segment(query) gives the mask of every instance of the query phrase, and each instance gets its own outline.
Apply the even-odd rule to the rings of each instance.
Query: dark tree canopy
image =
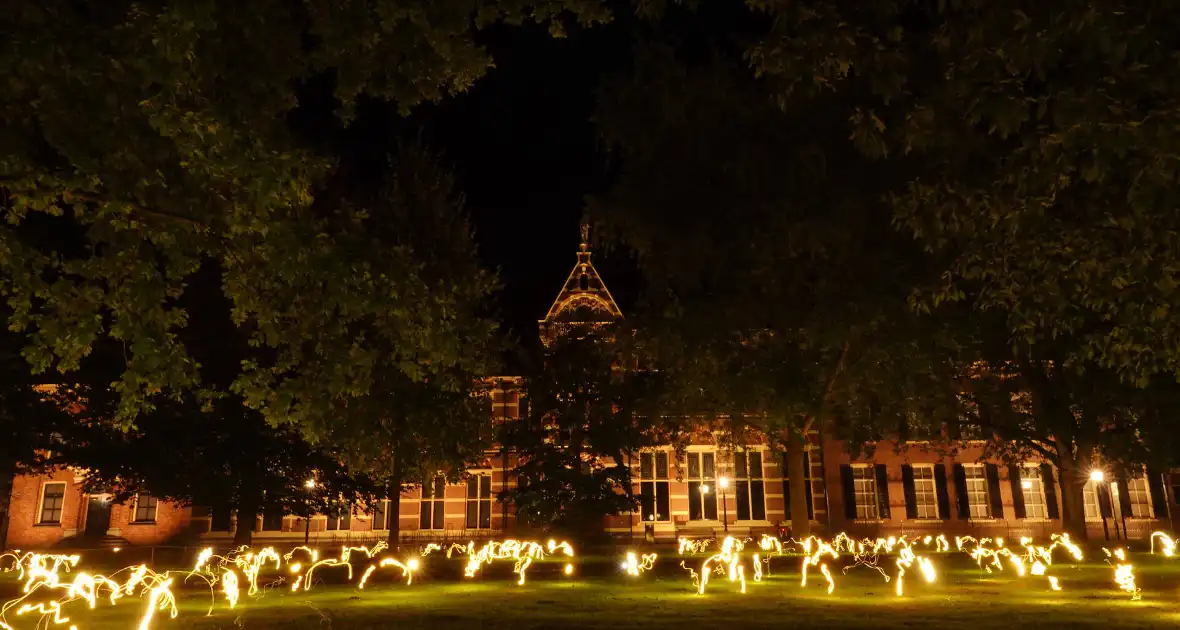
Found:
[[[201,388],[200,366],[179,338],[192,313],[177,305],[191,276],[205,263],[221,269],[220,291],[231,301],[234,323],[258,350],[233,386],[272,423],[295,423],[316,433],[339,402],[371,393],[381,370],[396,370],[415,382],[471,367],[467,348],[458,342],[470,313],[469,297],[486,287],[486,278],[468,268],[433,269],[433,252],[453,246],[470,256],[468,241],[391,244],[382,233],[388,211],[323,199],[325,181],[338,165],[333,155],[314,151],[298,125],[307,101],[332,102],[346,125],[361,97],[394,101],[402,110],[465,89],[493,63],[476,41],[477,28],[498,21],[540,20],[560,31],[560,13],[588,23],[607,17],[597,3],[330,1],[290,2],[106,3],[19,1],[6,9],[0,17],[0,75],[7,78],[0,105],[0,189],[8,227],[0,233],[0,265],[12,328],[31,334],[24,354],[37,370],[73,371],[104,336],[122,346],[128,362],[114,382],[121,397],[116,417],[128,425],[161,393],[176,395]],[[46,214],[55,232],[69,231],[73,240],[39,238]]]
[[[241,399],[233,396],[207,405],[188,397],[181,401],[161,399],[151,412],[141,415],[136,427],[128,432],[100,422],[81,422],[64,433],[50,463],[85,470],[83,485],[88,492],[111,493],[116,501],[124,501],[141,493],[187,505],[238,511],[238,542],[245,544],[256,514],[332,514],[353,505],[366,508],[383,489],[369,476],[352,474],[334,453],[314,448],[291,428],[272,428],[260,414],[245,407]],[[309,480],[314,481],[314,487],[306,487]]]
[[[765,7],[774,16],[773,27],[748,49],[753,67],[785,107],[821,100],[832,104],[854,142],[866,155],[886,161],[908,160],[918,167],[889,191],[896,224],[943,261],[941,280],[925,293],[931,305],[950,298],[1004,314],[1016,352],[1028,357],[1033,346],[1071,337],[1057,358],[1068,363],[1093,361],[1140,385],[1162,371],[1180,375],[1175,309],[1179,230],[1174,184],[1180,169],[1173,159],[1175,128],[1177,18],[1171,11],[1116,3],[938,2],[882,0],[850,4],[822,1]]]
[[[1099,451],[1122,467],[1159,457],[1149,409],[1169,396],[1180,364],[1175,342],[1177,231],[1170,134],[1162,131],[1175,116],[1174,18],[1140,8],[1077,2],[1049,5],[883,0],[852,4],[818,0],[798,4],[654,6],[633,71],[604,81],[595,120],[618,159],[618,184],[592,202],[591,215],[640,256],[655,318],[678,335],[660,355],[686,374],[684,380],[705,404],[761,410],[807,427],[818,416],[853,443],[893,436],[978,425],[1002,437],[1007,457],[1035,451],[1062,466],[1067,497],[1080,507],[1081,475]],[[767,422],[756,413],[729,417]]]
[[[634,369],[634,361],[612,337],[613,328],[590,330],[574,328],[558,338],[535,362],[526,379],[526,393],[522,400],[523,418],[506,422],[500,430],[501,442],[520,457],[513,471],[519,485],[507,494],[522,522],[578,532],[598,530],[604,516],[632,511],[637,503],[631,492],[629,455],[652,443],[654,435],[647,423],[655,420],[646,405],[651,401],[652,375]]]
[[[604,138],[619,156],[618,181],[610,191],[592,200],[591,213],[617,241],[637,251],[649,289],[648,308],[635,322],[649,336],[658,368],[681,387],[683,412],[724,414],[736,439],[751,424],[776,443],[794,448],[819,419],[866,417],[893,430],[919,402],[921,386],[941,378],[938,336],[906,303],[915,284],[931,279],[925,254],[906,236],[896,233],[884,195],[905,164],[880,163],[864,156],[851,144],[828,103],[816,102],[789,109],[779,108],[734,53],[719,45],[703,56],[681,47],[658,42],[639,51],[633,70],[605,81],[596,118]],[[851,437],[854,425],[849,421],[831,425]],[[805,519],[794,530],[806,534]],[[793,459],[802,466],[801,448]],[[791,496],[805,497],[802,487]]]

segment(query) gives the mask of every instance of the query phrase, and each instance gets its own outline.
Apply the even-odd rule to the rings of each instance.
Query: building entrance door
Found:
[[[101,537],[106,535],[110,527],[111,505],[110,501],[107,497],[101,496],[89,496],[88,501],[85,526],[85,535],[91,537]]]

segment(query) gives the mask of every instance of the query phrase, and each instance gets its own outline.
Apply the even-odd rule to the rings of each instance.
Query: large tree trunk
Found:
[[[787,439],[787,471],[789,482],[792,537],[798,540],[803,540],[810,536],[810,520],[807,502],[808,498],[807,487],[808,480],[805,468],[805,449],[807,437],[805,433],[801,435],[789,435]]]
[[[1086,473],[1078,467],[1077,454],[1071,445],[1058,441],[1057,446],[1059,464],[1058,468],[1061,488],[1061,512],[1063,529],[1078,543],[1088,539],[1084,509],[1084,486],[1086,479]]]
[[[15,462],[6,462],[0,468],[0,550],[7,549],[6,540],[10,517],[11,498],[13,483],[16,472]]]
[[[233,544],[236,546],[247,546],[251,544],[252,540],[252,535],[256,523],[260,501],[256,498],[252,497],[250,498],[244,498],[239,505],[237,511],[237,520],[234,533]]]
[[[389,523],[387,541],[391,551],[395,552],[399,551],[400,545],[400,501],[402,482],[401,473],[395,462],[391,469],[390,477],[387,489],[387,493],[390,502],[388,514]]]

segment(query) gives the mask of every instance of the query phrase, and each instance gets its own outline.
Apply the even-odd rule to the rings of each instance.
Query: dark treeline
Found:
[[[0,475],[67,464],[87,468],[91,486],[255,512],[325,513],[397,493],[441,472],[455,479],[497,438],[524,454],[516,474],[529,481],[511,498],[531,523],[567,528],[634,506],[622,453],[691,434],[691,418],[708,417],[734,445],[756,430],[786,453],[791,483],[804,483],[802,435],[818,425],[853,444],[938,437],[951,449],[967,435],[991,436],[988,454],[1012,461],[1036,455],[1056,465],[1066,528],[1083,537],[1083,473],[1097,461],[1124,474],[1176,464],[1170,410],[1178,396],[1180,212],[1176,212],[1177,23],[1175,12],[1084,1],[1054,3],[892,0],[731,3],[461,2],[410,10],[393,1],[323,0],[250,6],[225,1],[155,5],[21,1],[1,16],[0,93],[0,281],[7,319],[0,412],[8,435]],[[528,401],[521,424],[493,436],[480,379],[506,370],[499,360],[512,344],[491,304],[501,279],[482,264],[462,191],[443,148],[421,139],[445,117],[432,114],[498,76],[490,69],[503,42],[541,32],[570,40],[583,81],[606,184],[578,193],[600,244],[637,260],[641,291],[623,332],[523,352]],[[804,487],[791,487],[795,535],[807,532]],[[315,495],[301,485],[311,476],[324,485]]]

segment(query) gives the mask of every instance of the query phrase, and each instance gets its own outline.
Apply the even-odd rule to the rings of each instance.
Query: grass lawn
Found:
[[[917,628],[1072,628],[1175,627],[1180,621],[1180,561],[1136,554],[1133,558],[1143,599],[1134,602],[1113,583],[1113,569],[1106,564],[1056,565],[1049,572],[1059,578],[1063,591],[1052,592],[1044,577],[1018,577],[1011,569],[989,576],[961,554],[939,556],[939,579],[928,585],[915,572],[907,573],[905,597],[894,596],[894,582],[887,583],[872,569],[857,566],[844,575],[835,569],[836,591],[828,596],[822,575],[814,571],[806,589],[800,588],[798,558],[775,558],[771,576],[758,583],[750,582],[745,596],[739,593],[737,585],[715,576],[704,596],[696,595],[689,577],[672,556],[661,558],[655,573],[631,579],[603,563],[582,568],[596,577],[563,577],[555,564],[535,566],[526,584],[518,587],[504,571],[473,580],[444,576],[422,576],[409,586],[393,580],[391,572],[375,576],[363,592],[344,584],[319,585],[310,592],[289,593],[286,587],[271,588],[263,598],[244,598],[235,611],[229,611],[219,597],[213,614],[207,617],[208,593],[197,589],[178,590],[181,613],[177,619],[158,618],[152,628],[234,629],[271,628],[351,630],[385,628],[438,630],[443,628],[524,630],[562,628],[726,629],[802,627]],[[114,607],[102,604],[92,613],[79,601],[66,610],[72,623],[81,629],[134,630],[145,603],[140,599],[126,599]],[[15,629],[35,627],[35,617],[18,617]],[[882,562],[894,574],[893,564]]]

